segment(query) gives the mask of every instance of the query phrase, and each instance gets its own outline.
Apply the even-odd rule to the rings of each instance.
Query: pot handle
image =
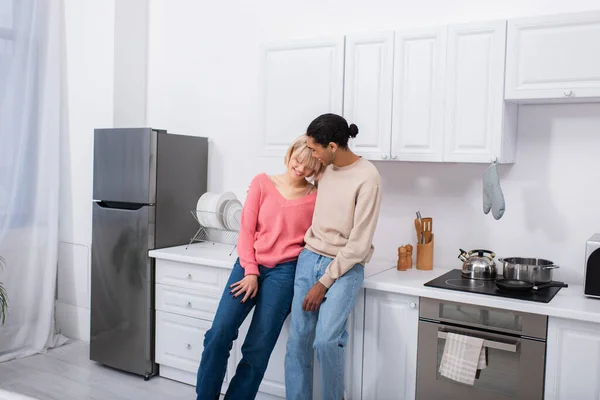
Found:
[[[474,253],[478,253],[480,255],[478,256],[483,256],[483,253],[489,253],[492,259],[493,258],[495,257],[495,253],[489,250],[481,249],[475,249],[470,251],[469,252],[468,254],[470,255]]]
[[[544,266],[540,268],[543,270],[548,270],[560,268],[561,267],[556,265],[553,265],[549,266]]]

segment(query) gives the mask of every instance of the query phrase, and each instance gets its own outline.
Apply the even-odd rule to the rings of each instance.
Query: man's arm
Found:
[[[371,249],[374,234],[377,224],[379,215],[381,199],[381,193],[379,182],[375,182],[372,184],[367,184],[360,189],[356,202],[354,217],[354,224],[349,236],[347,244],[340,250],[335,258],[326,269],[325,273],[319,281],[328,289],[334,282],[348,271],[355,265],[363,261]]]

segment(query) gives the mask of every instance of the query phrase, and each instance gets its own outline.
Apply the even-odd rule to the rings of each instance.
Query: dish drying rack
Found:
[[[237,230],[223,228],[219,228],[211,226],[205,226],[198,217],[198,213],[207,217],[202,219],[212,220],[216,217],[217,220],[222,221],[227,217],[224,213],[220,213],[200,210],[191,210],[190,212],[199,225],[199,228],[186,247],[186,250],[193,242],[211,242],[232,245],[233,247],[229,255],[231,255],[236,248],[239,235],[239,229]],[[240,221],[236,219],[236,225],[240,226]]]

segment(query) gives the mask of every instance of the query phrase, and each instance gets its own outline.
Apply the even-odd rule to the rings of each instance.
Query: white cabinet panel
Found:
[[[417,297],[408,296],[371,290],[366,290],[366,301],[364,331],[363,378],[362,399],[415,399],[417,353],[418,309],[419,301]]]
[[[514,141],[516,129],[516,105],[504,105],[504,71],[506,32],[506,21],[453,25],[449,27],[447,63],[447,87],[445,113],[444,161],[455,162],[488,162],[495,157],[501,162],[514,162]]]
[[[210,328],[212,323],[208,321],[157,311],[156,316],[156,359],[159,364],[165,364],[189,372],[197,372],[203,349],[203,341],[205,333]]]
[[[156,310],[164,311],[187,316],[209,320],[213,320],[216,313],[221,296],[213,294],[182,288],[169,286],[160,284],[156,284],[156,297],[155,306]]]
[[[389,159],[390,154],[391,115],[392,103],[394,36],[392,31],[374,34],[350,35],[346,36],[346,52],[344,94],[344,116],[348,122],[356,124],[359,128],[359,134],[356,138],[351,140],[351,146],[354,152],[368,159],[375,160]]]
[[[201,290],[205,293],[215,294],[220,296],[232,270],[222,268],[185,263],[167,260],[156,260],[156,283],[184,288]]]
[[[600,382],[598,378],[600,374],[600,324],[556,318],[551,317],[548,324],[545,399],[552,400],[591,399],[600,399]]]
[[[582,13],[515,19],[509,21],[508,30],[506,73],[506,99],[521,101],[552,100],[564,102],[593,100],[600,101],[600,12],[586,12]]]
[[[392,159],[412,161],[442,161],[443,139],[443,128],[446,49],[446,27],[397,32],[395,38],[394,86],[392,128]]]
[[[344,60],[344,36],[325,39],[311,39],[269,44],[263,48],[261,75],[262,132],[264,140],[264,155],[283,157],[285,151],[294,138],[304,133],[310,122],[320,114],[330,112],[342,115]]]

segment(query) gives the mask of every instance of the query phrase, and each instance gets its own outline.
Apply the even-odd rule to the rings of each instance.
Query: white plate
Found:
[[[228,204],[226,208],[225,214],[226,214],[225,218],[225,222],[227,229],[237,231],[240,229],[241,221],[242,205],[239,200],[235,199],[236,200],[231,200]]]
[[[227,229],[225,222],[225,216],[224,214],[225,208],[229,201],[237,200],[236,195],[232,192],[226,192],[221,194],[217,200],[216,206],[214,210],[216,214],[216,224],[218,228],[223,229]]]
[[[210,192],[206,192],[199,199],[197,204],[196,215],[200,224],[205,227],[210,226],[210,218],[212,209],[211,204],[218,196],[216,193]]]

